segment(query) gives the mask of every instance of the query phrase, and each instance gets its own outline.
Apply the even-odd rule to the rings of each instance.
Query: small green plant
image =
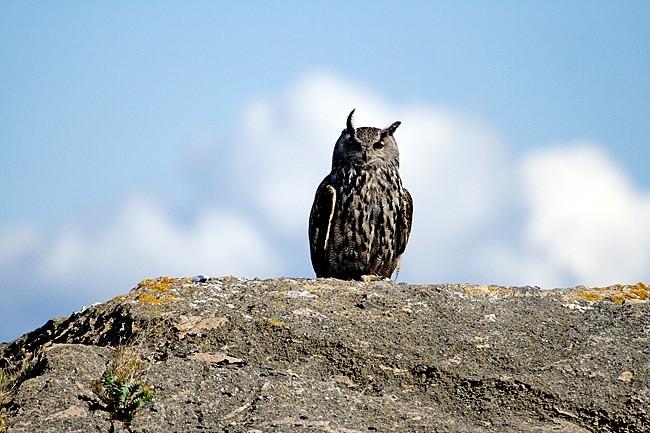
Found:
[[[150,402],[153,398],[153,387],[142,379],[146,372],[148,365],[134,350],[127,347],[118,347],[114,351],[111,362],[101,378],[92,382],[92,389],[104,404],[114,420],[130,421],[135,410],[144,403]]]

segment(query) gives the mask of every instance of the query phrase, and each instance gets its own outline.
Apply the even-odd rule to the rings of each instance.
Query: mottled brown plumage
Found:
[[[309,235],[311,259],[317,277],[333,277],[343,279],[361,279],[376,277],[389,278],[399,265],[399,258],[404,251],[410,234],[413,208],[410,194],[402,185],[399,173],[399,154],[393,134],[401,122],[396,122],[384,129],[367,127],[355,128],[352,123],[353,109],[348,117],[347,124],[334,148],[331,172],[321,183],[317,189],[309,220]]]

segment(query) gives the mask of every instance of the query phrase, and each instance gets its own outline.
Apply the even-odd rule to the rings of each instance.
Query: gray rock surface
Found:
[[[526,288],[462,285],[420,285],[296,279],[246,280],[228,277],[201,282],[183,279],[146,280],[129,293],[63,319],[56,319],[0,349],[4,365],[27,366],[9,407],[8,432],[248,432],[538,432],[650,432],[650,307],[647,286],[641,284],[600,289],[577,288],[547,291]],[[129,344],[150,362],[145,379],[155,387],[154,400],[136,410],[130,423],[112,421],[91,390],[91,382],[101,376],[111,358],[112,346]]]

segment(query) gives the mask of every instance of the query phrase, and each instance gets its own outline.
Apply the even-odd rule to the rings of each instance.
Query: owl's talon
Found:
[[[372,282],[376,281],[389,280],[388,278],[382,276],[376,275],[363,275],[362,274],[361,279],[363,282]]]

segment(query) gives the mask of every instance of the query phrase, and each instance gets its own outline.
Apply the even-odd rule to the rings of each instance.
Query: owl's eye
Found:
[[[380,141],[374,143],[373,145],[374,149],[380,149],[384,147],[384,145],[383,141],[380,140]]]

